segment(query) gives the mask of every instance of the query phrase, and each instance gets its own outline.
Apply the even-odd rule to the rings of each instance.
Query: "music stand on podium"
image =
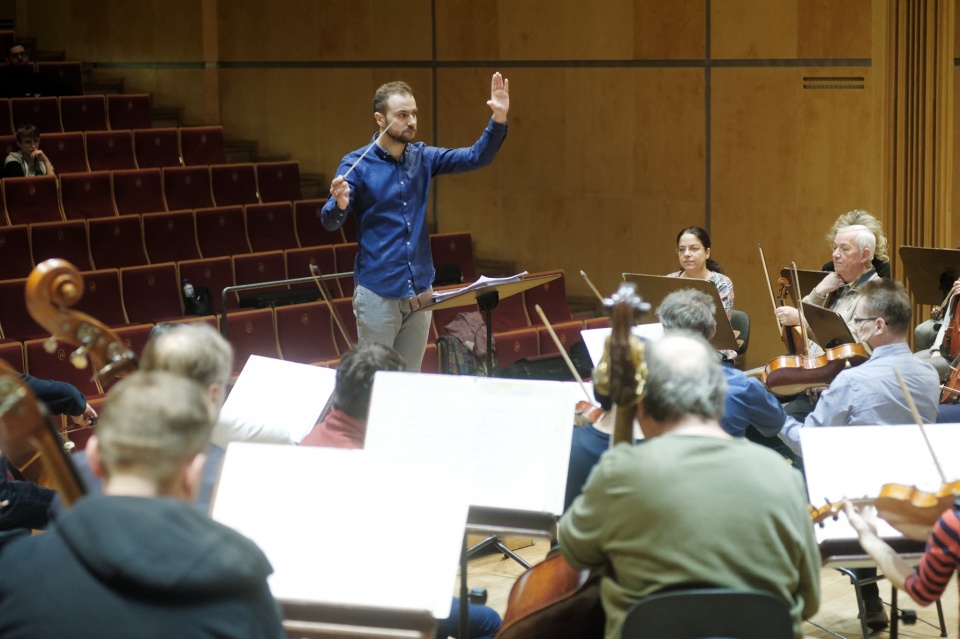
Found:
[[[928,248],[909,246],[901,246],[899,254],[904,265],[905,273],[915,300],[918,304],[937,305],[941,304],[953,284],[960,276],[960,250]]]

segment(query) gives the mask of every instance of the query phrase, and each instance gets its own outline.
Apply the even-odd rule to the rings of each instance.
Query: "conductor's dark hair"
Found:
[[[372,343],[353,347],[343,355],[337,367],[336,382],[332,400],[333,406],[355,419],[365,422],[369,411],[370,397],[375,374],[379,371],[406,371],[406,365],[401,355],[391,348],[380,344]]]
[[[684,234],[693,234],[699,241],[704,249],[711,249],[711,240],[707,230],[697,226],[692,226],[684,229],[679,232],[676,240],[678,245],[681,239]],[[710,271],[724,274],[723,268],[717,262],[710,258],[706,259],[706,266]]]
[[[393,95],[413,96],[412,88],[406,83],[402,81],[394,81],[382,85],[376,90],[373,102],[373,109],[375,113],[385,114],[388,100]]]

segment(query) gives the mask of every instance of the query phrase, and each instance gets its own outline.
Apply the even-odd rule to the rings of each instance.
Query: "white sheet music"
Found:
[[[440,292],[433,293],[433,302],[439,302],[464,292],[475,290],[492,285],[503,284],[520,281],[524,275],[528,274],[527,270],[515,275],[506,277],[496,278],[487,277],[482,275],[474,282],[462,288]]]
[[[497,379],[462,376],[380,372],[375,378],[365,448],[422,460],[416,463],[431,464],[440,459],[452,459],[470,469],[469,500],[471,505],[557,514],[562,511],[572,432],[571,392],[569,386],[557,382]]]
[[[278,441],[284,437],[291,443],[299,443],[310,431],[326,405],[334,388],[336,371],[331,369],[254,355],[249,358],[221,410],[221,422],[235,421],[251,426],[251,430],[265,435],[262,440],[254,433],[244,439],[251,441]]]
[[[602,358],[606,339],[611,335],[612,328],[600,328],[598,329],[585,329],[581,331],[581,336],[595,367]],[[658,340],[663,334],[663,328],[661,323],[652,323],[634,326],[631,331],[634,335],[654,341]]]
[[[413,464],[401,456],[364,451],[242,443],[233,443],[228,447],[213,505],[212,517],[255,541],[269,559],[275,571],[268,581],[275,598],[334,605],[352,605],[405,610],[429,610],[439,620],[448,616],[467,515],[464,472],[449,460],[436,460],[429,466]],[[425,537],[430,539],[429,549],[423,550]]]
[[[820,507],[828,500],[835,502],[843,498],[876,497],[883,485],[892,483],[914,485],[923,490],[936,490],[942,483],[917,425],[898,426],[858,426],[807,428],[801,429],[801,442],[809,499],[813,506]],[[815,533],[819,542],[829,539],[856,539],[856,534],[842,513],[837,521],[827,520],[822,528],[818,526]],[[881,537],[891,538],[902,536],[886,522],[878,519],[878,530]]]

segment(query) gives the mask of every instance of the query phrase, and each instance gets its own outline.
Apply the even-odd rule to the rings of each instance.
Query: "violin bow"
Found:
[[[777,307],[773,292],[772,291],[772,286],[765,260],[764,252],[761,244],[758,244],[759,251],[764,274],[774,313],[778,333],[782,336],[785,329],[783,325],[778,321],[776,321],[776,313]]]
[[[900,386],[915,421],[919,428],[939,474],[943,484],[948,483],[944,472],[940,464],[936,454],[930,441],[921,417],[910,392],[907,387],[904,379],[898,369],[894,366],[894,370]]]
[[[799,285],[799,279],[795,262],[791,262],[791,271],[794,281],[794,289],[796,293],[796,298],[798,302],[798,309],[800,317],[801,331],[803,336],[805,352],[808,356],[810,353],[810,343],[803,309],[802,294]]]
[[[589,403],[594,404],[594,399],[588,391],[584,382],[567,354],[566,350],[543,311],[539,304],[535,304],[535,309],[542,320],[556,346],[574,378],[578,383],[586,396]]]
[[[345,341],[348,348],[352,348],[353,344],[340,318],[338,313],[333,305],[328,292],[320,279],[321,274],[319,268],[316,264],[310,264],[309,269],[320,292],[330,311],[333,318]]]
[[[580,274],[585,280],[592,291],[602,304],[605,300],[598,290],[591,281],[587,275],[584,270],[580,270]]]

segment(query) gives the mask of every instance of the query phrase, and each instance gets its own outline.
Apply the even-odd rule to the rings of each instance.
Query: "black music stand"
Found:
[[[448,292],[435,302],[422,306],[419,310],[439,310],[467,306],[475,302],[483,314],[487,329],[487,376],[493,376],[492,312],[501,298],[505,298],[559,278],[561,274],[554,274],[523,279],[497,280],[478,285],[474,284],[454,292]],[[467,562],[469,558],[492,546],[527,569],[531,566],[505,545],[499,537],[493,534],[471,547],[467,547],[465,534],[461,558],[460,603],[460,636],[467,637]]]
[[[915,300],[918,304],[937,305],[941,304],[948,293],[951,285],[960,277],[960,250],[928,248],[909,246],[901,246],[899,254],[904,265],[905,273]],[[944,291],[942,284],[947,282],[947,287]]]
[[[810,293],[829,273],[828,271],[814,270],[797,270],[797,275],[799,279],[799,290],[802,295],[798,297],[795,292],[797,289],[797,285],[794,279],[791,267],[783,267],[780,272],[780,276],[788,280],[790,284],[790,289],[789,294],[794,303],[793,305],[797,308],[802,297]]]

